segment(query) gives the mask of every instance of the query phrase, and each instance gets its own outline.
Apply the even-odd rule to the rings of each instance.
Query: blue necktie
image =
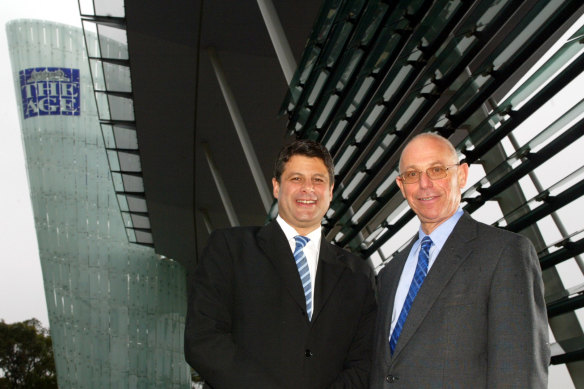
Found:
[[[429,259],[429,250],[433,243],[429,236],[425,236],[422,241],[417,264],[413,278],[410,287],[400,314],[389,341],[391,354],[393,355],[397,342],[402,330],[412,304],[427,274]]]
[[[294,252],[294,258],[297,266],[305,296],[307,314],[310,321],[312,314],[312,295],[310,273],[306,257],[303,251],[304,246],[308,243],[310,239],[306,237],[302,236],[295,236],[296,246]]]

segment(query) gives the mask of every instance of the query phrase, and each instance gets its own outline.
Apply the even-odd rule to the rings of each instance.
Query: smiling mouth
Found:
[[[437,196],[432,196],[428,197],[423,197],[419,198],[419,200],[424,201],[428,201],[433,199]]]
[[[301,204],[308,205],[316,204],[316,200],[297,200],[297,202]]]

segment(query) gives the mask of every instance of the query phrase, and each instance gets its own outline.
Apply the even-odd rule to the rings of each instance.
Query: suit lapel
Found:
[[[258,244],[270,261],[292,297],[301,308],[305,309],[306,303],[296,265],[287,240],[284,233],[275,220],[260,229],[258,233]],[[342,260],[342,255],[338,256],[330,243],[322,235],[317,268],[313,315],[311,322],[315,321],[331,295],[342,274],[345,269],[345,265]]]
[[[258,244],[272,264],[276,272],[294,300],[301,308],[306,309],[306,303],[300,279],[293,255],[285,235],[275,220],[261,228],[258,232],[257,237]]]
[[[412,239],[412,242],[393,259],[389,262],[383,270],[384,282],[379,282],[380,288],[378,292],[380,302],[379,313],[380,317],[378,321],[379,325],[383,326],[382,339],[379,339],[383,352],[384,362],[388,366],[392,359],[389,346],[389,340],[394,301],[400,278],[407,259],[413,245],[416,239]]]
[[[405,348],[407,344],[423,321],[425,317],[436,301],[445,287],[456,272],[462,263],[470,257],[473,249],[466,244],[476,237],[476,224],[469,215],[465,213],[461,218],[450,235],[429,272],[413,303],[396,346],[393,357],[394,359],[398,357],[401,350]]]
[[[342,255],[338,256],[330,243],[328,243],[323,234],[321,241],[315,283],[316,283],[314,301],[315,301],[312,322],[314,322],[318,317],[339,280],[342,274],[345,269],[345,265],[341,259]]]

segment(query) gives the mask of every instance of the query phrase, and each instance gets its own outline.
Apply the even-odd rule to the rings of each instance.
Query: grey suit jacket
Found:
[[[436,259],[414,301],[392,357],[389,350],[389,332],[395,295],[400,276],[413,242],[385,266],[378,276],[378,315],[376,323],[374,354],[370,387],[375,389],[404,388],[547,388],[547,369],[550,359],[547,319],[541,272],[536,252],[530,241],[523,236],[479,223],[465,213],[459,221]]]
[[[241,227],[213,232],[206,248],[195,270],[189,298],[185,332],[185,358],[213,389],[235,388],[304,389],[345,388],[367,388],[371,361],[371,351],[376,311],[372,269],[361,258],[327,242],[322,237],[315,285],[314,308],[312,320],[307,319],[305,298],[295,262],[287,240],[276,221],[262,227]]]

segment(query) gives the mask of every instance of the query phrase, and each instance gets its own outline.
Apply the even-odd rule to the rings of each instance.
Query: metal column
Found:
[[[267,29],[288,85],[290,84],[297,66],[295,59],[275,8],[271,0],[257,0],[257,2],[261,12]]]
[[[203,142],[202,146],[214,180],[229,220],[232,227],[239,226],[240,224],[225,186],[221,176],[214,163],[207,144]]]
[[[247,130],[233,94],[229,86],[214,48],[210,47],[208,51],[211,62],[229,111],[238,136],[255,182],[265,209],[267,214],[271,207],[273,201],[271,192],[267,185]]]

